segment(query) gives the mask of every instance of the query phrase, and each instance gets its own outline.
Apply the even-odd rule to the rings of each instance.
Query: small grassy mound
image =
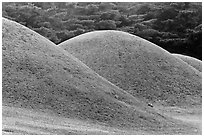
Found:
[[[201,74],[197,71],[181,60],[175,57],[168,52],[154,44],[136,36],[120,31],[107,30],[105,31],[97,31],[86,33],[68,40],[58,45],[79,59],[96,72],[105,78],[112,83],[121,88],[125,90],[135,97],[138,97],[152,103],[156,102],[160,102],[164,105],[190,105],[201,104],[201,93],[202,89],[201,82]]]
[[[185,62],[189,64],[189,65],[193,67],[199,71],[202,72],[202,61],[192,57],[179,54],[171,54],[174,56],[181,59]]]

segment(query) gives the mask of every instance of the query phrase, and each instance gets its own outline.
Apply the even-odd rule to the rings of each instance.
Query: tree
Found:
[[[119,20],[120,16],[121,16],[118,10],[109,10],[111,11],[103,12],[100,16],[101,20]]]
[[[145,14],[149,12],[150,11],[150,7],[149,4],[145,4],[141,5],[141,7],[137,10],[137,14]]]
[[[116,5],[114,3],[110,2],[101,2],[99,5],[99,10],[101,11],[105,11],[113,9]]]
[[[104,20],[100,21],[98,24],[97,22],[96,28],[100,30],[115,30],[116,29],[116,25],[114,21],[110,20]]]
[[[41,28],[33,28],[34,30],[35,31],[42,35],[46,37],[50,40],[55,43],[58,43],[60,41],[56,35],[55,31],[53,29],[49,29],[44,27],[39,27]]]
[[[120,27],[127,26],[131,25],[131,21],[128,19],[127,15],[121,15],[119,19],[118,19],[121,23],[117,26]]]
[[[88,4],[90,5],[86,6],[86,14],[89,15],[93,15],[97,13],[99,9],[97,5],[92,4]]]
[[[60,31],[56,32],[56,36],[60,39],[60,42],[62,42],[71,38],[75,36],[74,32],[73,31],[69,31],[65,30],[66,31]]]

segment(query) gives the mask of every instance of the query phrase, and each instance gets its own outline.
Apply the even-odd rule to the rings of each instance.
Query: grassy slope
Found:
[[[2,94],[3,98],[2,100],[3,106],[11,106],[36,110],[37,111],[49,111],[63,117],[77,118],[85,120],[90,120],[97,123],[104,123],[110,126],[115,126],[132,129],[130,127],[151,133],[166,133],[170,134],[183,133],[193,133],[193,127],[181,124],[172,119],[159,114],[152,109],[148,108],[137,99],[109,82],[94,72],[85,65],[68,53],[59,48],[49,41],[25,27],[7,19],[3,19],[2,38],[3,36],[2,49]]]
[[[202,61],[201,61],[197,59],[192,57],[179,54],[171,54],[174,56],[181,59],[185,62],[187,63],[199,71],[202,72]]]
[[[66,50],[82,61],[88,66],[102,76],[117,86],[127,91],[136,97],[144,98],[151,102],[155,102],[159,101],[164,103],[162,104],[172,105],[201,104],[201,73],[181,60],[175,57],[168,52],[157,46],[145,40],[130,34],[123,32],[109,30],[111,31],[97,31],[84,34],[71,39],[59,44],[60,47]]]

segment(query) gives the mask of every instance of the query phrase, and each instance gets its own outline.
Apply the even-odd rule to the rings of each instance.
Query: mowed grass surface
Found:
[[[3,106],[2,133],[6,135],[24,135],[28,134],[33,135],[88,135],[106,135],[110,134],[115,135],[128,135],[149,134],[152,132],[136,129],[133,130],[129,129],[120,129],[112,127],[110,127],[104,124],[99,124],[90,122],[86,120],[81,120],[74,118],[69,118],[61,117],[57,116],[52,113],[45,112],[28,109],[22,108]],[[161,113],[165,113],[165,115],[170,115],[174,113],[177,113],[173,115],[176,116],[177,120],[183,120],[183,118],[189,118],[184,120],[188,125],[193,123],[190,121],[193,121],[197,120],[193,126],[200,126],[196,129],[195,127],[194,129],[195,133],[197,131],[198,134],[201,134],[202,129],[201,128],[201,123],[199,115],[191,115],[193,114],[188,112],[194,111],[191,109],[187,110],[183,109],[173,108],[166,108],[160,109],[162,108],[157,108]],[[171,129],[175,130],[174,128]],[[200,113],[195,113],[198,114]],[[191,118],[193,117],[194,119]]]
[[[202,89],[201,82],[201,73],[195,69],[190,66],[182,60],[175,57],[166,51],[154,44],[136,36],[124,32],[118,31],[110,30],[108,31],[97,31],[86,33],[68,40],[58,45],[60,47],[66,50],[73,55],[82,61],[88,66],[102,76],[117,86],[125,90],[135,97],[139,97],[144,100],[152,103],[159,102],[164,105],[201,105],[201,93]]]
[[[3,114],[2,114],[4,118],[2,122],[3,123],[3,127],[2,128],[3,134],[11,134],[15,135],[19,134],[42,135],[51,135],[55,134],[66,135],[75,135],[96,134],[128,134],[126,133],[131,134],[131,132],[128,133],[126,130],[121,130],[114,128],[109,127],[105,125],[101,125],[92,123],[84,120],[82,120],[71,118],[58,117],[54,115],[51,113],[36,111],[29,109],[21,108],[17,108],[13,107],[3,106]],[[134,134],[141,134],[141,132],[135,130],[134,132],[132,131]],[[144,130],[142,133],[144,134]]]
[[[3,115],[3,121],[7,121],[7,129],[3,129],[4,132],[13,132],[13,129],[19,133],[23,130],[22,126],[29,128],[38,127],[34,128],[41,131],[43,135],[46,131],[46,127],[44,128],[38,123],[37,125],[32,122],[21,119],[20,115],[15,120],[15,116],[7,117],[14,112],[11,112],[9,107],[17,108],[18,109],[24,108],[26,109],[21,111],[27,113],[27,110],[40,111],[55,115],[56,119],[61,118],[72,118],[120,129],[125,130],[138,131],[138,134],[142,133],[147,134],[199,134],[195,130],[196,128],[182,122],[178,122],[170,117],[166,117],[160,114],[135,97],[107,81],[77,59],[67,52],[61,49],[48,40],[34,32],[23,26],[7,19],[3,19],[2,22],[2,78],[2,104],[7,109],[3,109],[3,114],[8,113],[8,115]],[[20,122],[13,126],[8,124],[12,120]],[[60,134],[67,133],[66,130],[60,130],[55,134]],[[23,134],[31,134],[27,129]],[[32,114],[28,119],[32,118]]]
[[[173,114],[178,123],[184,123],[180,124],[180,128],[178,125],[167,128],[162,128],[160,132],[153,130],[155,129],[147,130],[142,130],[138,128],[116,128],[113,126],[111,127],[101,123],[95,123],[85,120],[74,118],[60,117],[49,111],[49,112],[42,111],[24,108],[19,108],[7,106],[3,106],[2,109],[3,109],[2,129],[2,134],[5,135],[63,135],[131,135],[164,134],[200,134],[202,133],[200,117],[199,115],[190,115],[184,110],[176,110],[176,108],[156,108],[158,112],[162,113],[167,116]],[[183,132],[183,128],[186,128],[186,132]]]
[[[181,59],[185,62],[189,64],[189,65],[193,67],[199,71],[202,72],[202,61],[192,57],[184,55],[178,54],[171,54],[174,56]]]

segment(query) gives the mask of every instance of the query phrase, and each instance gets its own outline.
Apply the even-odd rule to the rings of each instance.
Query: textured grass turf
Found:
[[[201,104],[201,73],[193,68],[189,65],[183,61],[175,57],[168,52],[154,44],[136,36],[124,32],[111,30],[107,31],[97,31],[86,33],[68,40],[58,45],[79,59],[92,69],[105,78],[117,86],[127,91],[134,96],[142,98],[152,103],[159,102],[165,105],[190,105]]]
[[[179,54],[171,54],[174,56],[181,59],[185,62],[189,64],[189,65],[193,67],[199,71],[202,72],[202,61],[192,57]]]
[[[21,25],[3,18],[2,37],[2,95],[3,97],[2,102],[4,106],[10,106],[50,112],[55,113],[57,116],[71,118],[76,118],[94,122],[98,124],[102,123],[106,125],[131,130],[135,129],[153,134],[159,134],[163,133],[170,134],[196,134],[193,127],[164,116],[158,113],[135,97],[107,81],[77,59],[67,52],[58,47],[48,40],[36,33]]]

